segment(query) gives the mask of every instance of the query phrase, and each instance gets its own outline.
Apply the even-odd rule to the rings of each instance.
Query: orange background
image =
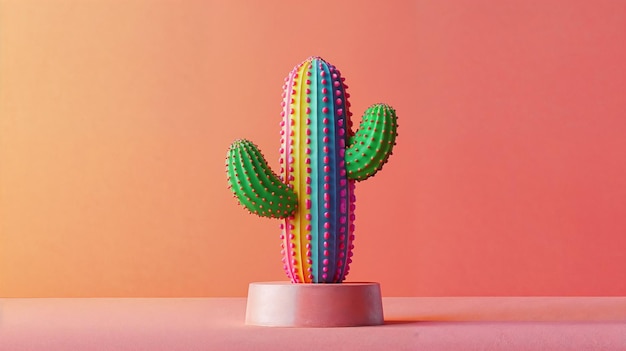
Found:
[[[247,215],[226,189],[224,158],[228,145],[234,138],[245,137],[260,145],[273,168],[277,167],[281,84],[291,68],[310,55],[320,55],[336,65],[346,77],[356,121],[368,104],[384,101],[396,107],[400,120],[398,146],[388,165],[376,177],[357,185],[357,220],[355,258],[349,279],[381,282],[384,295],[626,295],[626,21],[625,1],[462,1],[322,1],[297,3],[284,1],[0,1],[0,296],[245,296],[248,282],[285,279],[281,264],[278,222]]]

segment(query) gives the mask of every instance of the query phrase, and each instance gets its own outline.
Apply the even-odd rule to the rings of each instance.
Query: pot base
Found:
[[[339,327],[380,325],[384,323],[381,294],[379,283],[304,284],[295,284],[287,282],[258,282],[249,284],[245,322],[249,325],[284,327]]]

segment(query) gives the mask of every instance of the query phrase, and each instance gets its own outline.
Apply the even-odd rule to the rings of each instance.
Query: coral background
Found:
[[[434,295],[626,295],[626,1],[507,0],[341,1],[292,2],[282,1],[90,1],[0,0],[0,297],[89,296],[245,296],[249,281],[286,280],[281,266],[278,221],[253,217],[236,204],[226,187],[223,158],[232,139],[248,137],[261,147],[273,168],[277,168],[281,84],[291,68],[310,55],[320,55],[338,67],[347,80],[356,123],[368,104],[384,101],[397,108],[400,124],[397,150],[381,173],[357,186],[357,219],[355,258],[349,278],[353,281],[380,281],[385,296]]]

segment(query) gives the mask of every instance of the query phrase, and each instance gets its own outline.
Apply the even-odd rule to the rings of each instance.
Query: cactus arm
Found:
[[[250,141],[244,139],[235,141],[229,149],[227,157],[227,174],[230,189],[241,204],[251,212],[263,217],[284,218],[293,214],[297,207],[297,195],[272,172],[263,156],[257,147]]]
[[[394,109],[385,104],[375,104],[367,109],[363,116],[362,121],[356,133],[350,140],[348,149],[346,151],[346,166],[348,173],[348,178],[358,181],[364,180],[372,176],[384,166],[392,152],[397,134],[397,117]]]

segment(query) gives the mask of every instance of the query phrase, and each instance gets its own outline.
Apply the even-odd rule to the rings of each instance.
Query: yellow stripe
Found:
[[[293,173],[294,179],[292,183],[294,191],[298,194],[298,210],[295,215],[293,220],[294,228],[292,232],[294,235],[293,243],[297,246],[293,249],[299,254],[294,257],[297,261],[297,275],[300,282],[306,282],[310,281],[307,277],[308,273],[307,268],[311,266],[307,262],[306,250],[306,245],[309,241],[306,238],[307,233],[306,226],[310,223],[305,217],[308,212],[306,209],[306,200],[311,198],[306,193],[306,159],[308,155],[306,153],[306,130],[308,127],[306,124],[306,109],[308,105],[306,102],[306,82],[307,78],[306,73],[309,70],[310,62],[305,62],[299,69],[298,76],[295,80],[296,90],[296,95],[292,95],[294,102],[292,106],[294,113],[292,117],[293,123],[292,130],[295,132],[292,138],[293,144]]]

